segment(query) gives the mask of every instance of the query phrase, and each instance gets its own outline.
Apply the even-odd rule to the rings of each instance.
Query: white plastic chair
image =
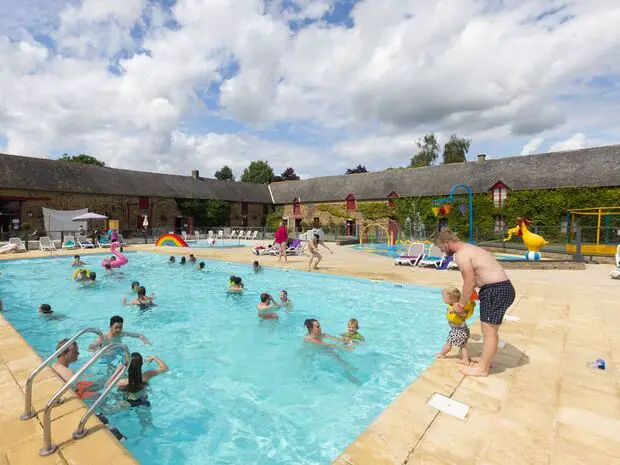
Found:
[[[438,265],[443,259],[445,255],[441,249],[437,245],[432,245],[429,250],[425,252],[423,256],[418,262],[417,266],[422,267],[432,266],[437,267]]]
[[[65,236],[65,239],[62,244],[61,248],[64,249],[73,249],[77,248],[77,245],[74,236],[68,235],[69,236]]]
[[[223,230],[219,230],[217,235],[218,239],[222,240],[224,237],[224,232]]]
[[[15,237],[13,238],[9,238],[9,244],[14,244],[17,246],[14,250],[14,252],[25,252],[27,251],[25,247],[20,238]]]
[[[50,237],[44,236],[39,239],[39,247],[41,251],[54,251],[57,249],[56,248]]]
[[[77,242],[81,248],[95,248],[95,246],[86,236],[82,235],[78,235],[76,239]]]
[[[228,235],[228,239],[236,239],[237,237],[237,230],[232,230],[230,234]]]
[[[257,239],[259,232],[260,231],[256,230],[252,233],[251,237],[248,238],[251,240],[257,240]]]

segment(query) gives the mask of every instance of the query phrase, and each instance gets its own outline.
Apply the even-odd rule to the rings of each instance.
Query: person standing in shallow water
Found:
[[[455,256],[454,260],[460,270],[463,280],[463,287],[460,300],[453,306],[453,310],[460,315],[466,315],[465,308],[476,286],[479,287],[480,315],[481,326],[484,338],[482,357],[471,358],[474,362],[478,362],[476,366],[459,366],[461,373],[470,376],[488,376],[492,361],[497,349],[499,328],[502,323],[504,315],[515,299],[516,293],[501,264],[487,251],[479,247],[462,242],[455,233],[449,230],[444,230],[437,237],[435,242],[447,256]]]

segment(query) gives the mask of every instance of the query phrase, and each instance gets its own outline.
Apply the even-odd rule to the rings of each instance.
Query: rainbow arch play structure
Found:
[[[189,247],[186,241],[180,236],[176,234],[162,234],[158,239],[155,244],[157,246],[180,247]]]
[[[386,234],[386,236],[388,239],[388,244],[389,246],[394,245],[393,242],[393,238],[387,228],[380,223],[371,223],[365,226],[364,226],[360,232],[360,244],[364,243],[363,242],[363,236],[364,232],[368,230],[371,227],[378,227],[382,229]]]

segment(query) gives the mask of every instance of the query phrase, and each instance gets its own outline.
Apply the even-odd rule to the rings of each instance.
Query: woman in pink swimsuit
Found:
[[[287,256],[285,252],[287,244],[288,236],[287,230],[283,222],[280,222],[279,228],[275,231],[275,242],[279,248],[279,257],[278,261],[281,261],[283,254],[286,263],[287,261]]]

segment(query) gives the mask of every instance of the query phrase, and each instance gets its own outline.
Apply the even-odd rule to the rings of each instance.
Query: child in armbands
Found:
[[[365,339],[359,332],[359,323],[357,319],[351,318],[348,323],[348,331],[344,333],[340,336],[346,341],[344,342],[349,342],[360,343],[365,341]]]
[[[470,360],[467,348],[467,344],[470,334],[470,330],[466,323],[466,319],[472,316],[475,306],[475,302],[471,299],[465,307],[463,312],[457,313],[452,307],[459,302],[461,297],[461,293],[457,288],[451,287],[443,290],[442,295],[444,301],[448,306],[447,317],[450,328],[447,340],[441,351],[437,354],[437,358],[444,358],[454,345],[459,347],[459,355],[461,360],[457,362],[470,366]]]

